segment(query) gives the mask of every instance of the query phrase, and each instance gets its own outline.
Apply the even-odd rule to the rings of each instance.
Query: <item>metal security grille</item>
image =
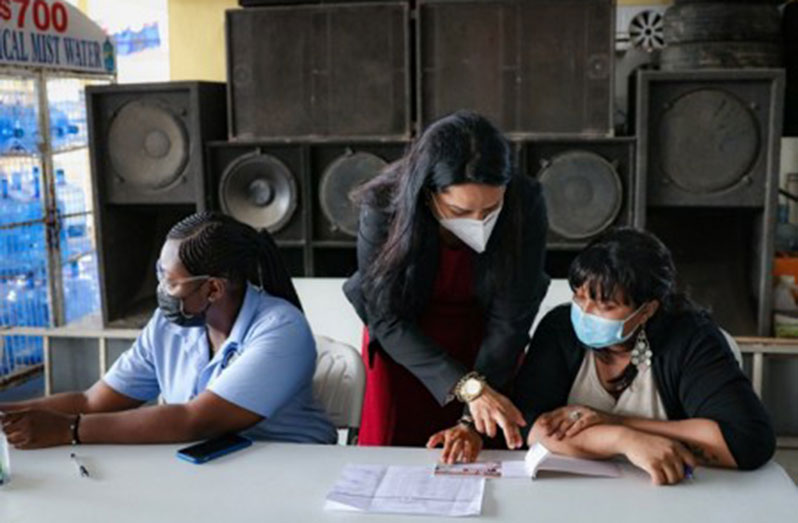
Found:
[[[99,309],[99,297],[92,214],[92,192],[89,162],[84,90],[86,85],[109,81],[3,68],[0,72],[0,328],[57,326],[76,320]],[[37,336],[0,335],[0,386],[37,371],[43,362],[43,340]]]

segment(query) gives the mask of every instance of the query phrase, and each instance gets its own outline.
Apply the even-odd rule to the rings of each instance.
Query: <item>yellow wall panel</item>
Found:
[[[169,24],[170,80],[194,80],[225,81],[224,13],[226,9],[237,7],[237,0],[169,0],[168,8]]]

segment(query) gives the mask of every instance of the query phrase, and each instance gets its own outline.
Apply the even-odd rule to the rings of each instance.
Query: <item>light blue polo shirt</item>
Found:
[[[256,439],[298,442],[330,443],[336,441],[336,432],[322,408],[313,398],[312,383],[316,360],[315,343],[308,324],[302,312],[285,300],[275,297],[248,284],[242,305],[229,336],[218,352],[209,360],[210,350],[205,328],[180,327],[170,322],[157,310],[132,347],[121,356],[103,378],[108,385],[121,394],[142,401],[150,401],[161,395],[167,403],[186,403],[206,389],[234,404],[266,418],[243,433]]]

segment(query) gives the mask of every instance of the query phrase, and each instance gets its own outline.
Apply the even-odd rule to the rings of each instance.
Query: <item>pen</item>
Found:
[[[685,478],[690,480],[694,479],[694,475],[693,473],[694,471],[692,467],[686,464],[684,466],[684,470]]]
[[[82,477],[86,477],[86,478],[90,477],[89,471],[80,461],[74,453],[70,453],[70,457],[76,467],[78,474]]]

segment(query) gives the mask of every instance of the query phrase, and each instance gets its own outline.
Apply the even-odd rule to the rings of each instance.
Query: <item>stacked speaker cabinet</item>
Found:
[[[144,324],[155,307],[155,264],[167,231],[177,220],[208,207],[203,142],[225,137],[226,94],[224,84],[199,82],[177,82],[172,83],[134,84],[88,87],[86,91],[94,198],[103,322],[108,327],[138,327]]]
[[[784,89],[783,70],[724,70],[681,73],[647,71],[638,73],[636,125],[639,143],[637,159],[641,197],[637,205],[640,216],[648,206],[645,224],[671,247],[684,284],[698,302],[710,307],[719,323],[737,334],[769,334],[771,315],[771,266],[778,184],[778,165]]]
[[[612,87],[614,44],[614,9],[612,0],[419,0],[417,10],[417,119],[421,127],[448,113],[461,109],[472,109],[488,117],[505,132],[510,134],[549,133],[604,136],[612,133]]]
[[[208,160],[210,164],[211,182],[216,189],[212,195],[214,207],[260,230],[268,230],[275,239],[292,276],[342,277],[350,275],[356,268],[355,250],[357,233],[358,208],[350,199],[351,191],[377,175],[391,162],[402,156],[407,142],[339,141],[286,143],[269,141],[253,142],[212,142],[208,144]]]
[[[384,167],[402,155],[412,134],[410,3],[390,0],[365,3],[311,2],[305,5],[257,7],[226,11],[229,102],[229,141],[210,144],[208,157],[213,167],[214,205],[257,228],[272,231],[293,276],[349,276],[356,268],[356,244],[358,211],[348,196],[357,186],[379,174]]]
[[[547,269],[554,277],[566,277],[568,266],[575,253],[597,236],[614,226],[635,226],[635,207],[637,186],[634,173],[635,138],[542,137],[520,143],[520,164],[524,173],[538,179],[541,184],[546,202],[549,225]]]
[[[231,139],[247,141],[288,137],[310,139],[333,136],[337,137],[403,139],[408,137],[411,129],[410,96],[409,10],[407,4],[395,2],[376,2],[363,4],[281,6],[228,10],[226,16],[228,80],[230,95],[229,131]]]

